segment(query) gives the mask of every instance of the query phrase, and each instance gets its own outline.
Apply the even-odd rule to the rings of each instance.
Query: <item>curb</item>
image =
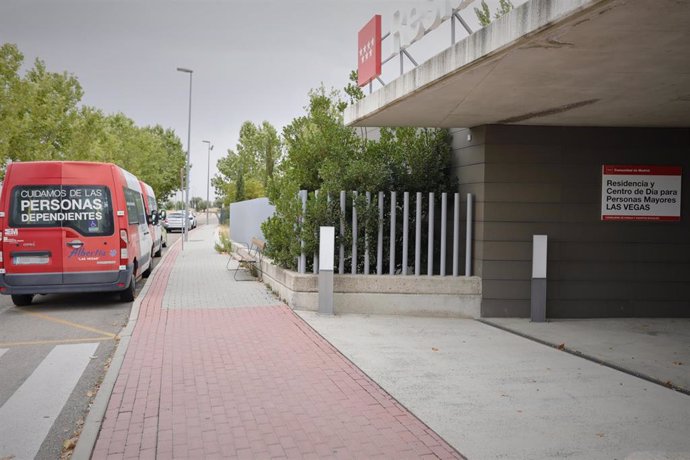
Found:
[[[147,282],[133,303],[127,324],[118,335],[120,339],[113,354],[109,368],[102,382],[98,392],[88,412],[83,428],[71,457],[74,460],[89,460],[95,446],[111,395],[125,357],[131,337],[137,322],[141,303],[153,283]],[[154,269],[147,280],[152,280],[170,253],[168,250]],[[174,246],[180,244],[179,238],[169,249]]]

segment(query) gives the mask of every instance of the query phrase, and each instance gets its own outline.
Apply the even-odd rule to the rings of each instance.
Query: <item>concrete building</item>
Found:
[[[353,126],[408,126],[452,128],[454,135],[454,164],[462,192],[475,194],[474,273],[482,278],[481,316],[529,316],[532,269],[532,236],[538,234],[548,235],[547,317],[690,316],[690,136],[690,0],[531,0],[393,81],[348,109],[345,122]],[[671,218],[649,211],[605,220],[606,207],[631,202],[614,196],[618,189],[608,190],[603,165],[645,166],[681,170],[678,185],[669,189],[681,202]],[[644,181],[657,176],[640,176],[639,193],[644,194]],[[634,186],[620,193],[635,193]]]

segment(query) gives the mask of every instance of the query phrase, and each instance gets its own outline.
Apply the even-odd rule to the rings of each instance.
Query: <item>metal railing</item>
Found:
[[[337,266],[336,274],[370,274],[375,267],[375,275],[460,276],[460,257],[465,256],[464,276],[470,276],[472,264],[472,194],[467,194],[465,220],[465,250],[461,255],[461,199],[459,193],[442,193],[439,198],[432,192],[427,194],[403,192],[401,201],[398,192],[378,192],[377,202],[372,205],[372,194],[366,191],[364,200],[360,199],[360,193],[341,191],[339,195],[339,222],[334,222],[338,243],[334,259]],[[305,251],[305,242],[300,240],[302,252],[297,261],[298,273],[318,272],[318,249],[314,252],[312,267],[308,267],[307,255]],[[299,194],[304,216],[309,201],[318,198],[318,192],[312,193],[302,190]],[[447,262],[449,255],[453,262],[449,271]],[[440,216],[436,215],[436,206],[440,204]],[[331,205],[331,197],[327,195],[327,202]],[[370,218],[364,218],[361,214],[368,214]],[[452,237],[448,238],[449,230],[452,230]],[[448,203],[451,199],[450,213]]]

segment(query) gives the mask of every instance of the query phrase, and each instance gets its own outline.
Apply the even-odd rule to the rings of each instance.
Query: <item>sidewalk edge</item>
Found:
[[[153,279],[169,254],[169,249],[155,267],[142,290],[134,301],[127,324],[118,335],[120,339],[113,354],[110,365],[92,405],[89,410],[83,428],[71,457],[74,460],[89,460],[93,452],[112,392],[124,360],[132,334],[137,323],[140,306],[150,287],[153,283],[148,281]],[[180,243],[179,238],[171,247]]]
[[[487,319],[477,319],[478,322],[504,331],[552,348],[568,353],[572,355],[612,369],[669,389],[686,395],[690,395],[690,390],[676,385],[669,381],[665,382],[657,378],[651,376],[616,364],[566,346],[565,344],[556,344],[516,330],[507,326],[502,325]]]
[[[294,317],[298,319],[302,324],[312,331],[315,335],[319,337],[333,349],[341,357],[365,376],[371,382],[390,398],[431,432],[433,433],[463,459],[467,460],[466,456],[460,452],[459,448],[455,446],[442,436],[434,429],[427,424],[424,420],[409,408],[358,365],[354,361],[323,335],[295,310],[286,305]]]

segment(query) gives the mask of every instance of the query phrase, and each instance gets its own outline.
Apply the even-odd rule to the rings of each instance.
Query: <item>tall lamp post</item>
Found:
[[[192,89],[192,82],[193,70],[185,68],[178,67],[177,71],[183,72],[189,74],[189,101],[188,124],[188,132],[185,177],[185,187],[184,210],[183,237],[183,241],[188,241],[188,235],[187,226],[189,222],[188,217],[189,195],[189,175],[190,153],[191,120]]]
[[[201,141],[208,144],[208,152],[207,175],[207,184],[206,217],[206,224],[209,225],[209,214],[210,196],[209,192],[210,184],[210,153],[214,146],[207,140]]]

